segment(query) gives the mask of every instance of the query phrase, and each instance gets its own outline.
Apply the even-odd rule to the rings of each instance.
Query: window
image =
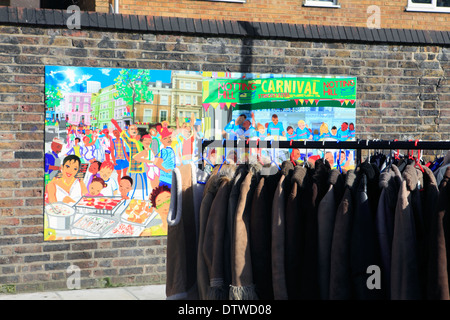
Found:
[[[144,109],[143,122],[152,122],[152,109]]]
[[[42,8],[53,9],[66,9],[71,5],[76,5],[80,7],[81,11],[95,11],[95,1],[89,0],[41,0],[40,3],[40,7]],[[39,4],[35,7],[39,9]],[[13,0],[12,2],[17,2],[17,0]],[[13,5],[13,3],[10,4]]]
[[[167,117],[168,111],[166,110],[160,110],[160,122],[165,121],[167,121]]]
[[[338,0],[304,0],[303,6],[316,7],[336,8],[340,8],[340,5],[338,4]]]
[[[442,13],[448,12],[446,13],[450,13],[450,0],[408,0],[408,4],[406,8],[406,11],[433,12]]]
[[[170,104],[168,102],[168,95],[161,95],[160,98],[160,104],[162,105],[166,105]]]

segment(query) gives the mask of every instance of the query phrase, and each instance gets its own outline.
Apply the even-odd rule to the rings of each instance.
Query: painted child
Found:
[[[103,194],[101,192],[103,189],[107,187],[107,185],[102,178],[98,177],[94,177],[92,180],[92,181],[88,188],[89,192],[89,193],[85,195],[90,197],[99,196],[103,196]]]
[[[122,198],[123,199],[127,200],[131,198],[128,197],[128,193],[132,190],[133,182],[132,178],[129,176],[122,176],[119,183],[119,191]]]
[[[110,161],[107,161],[103,162],[98,173],[107,185],[102,191],[105,196],[114,196],[118,194],[119,193],[118,189],[119,189],[117,181],[113,179],[111,179],[111,176],[114,170],[114,164]]]

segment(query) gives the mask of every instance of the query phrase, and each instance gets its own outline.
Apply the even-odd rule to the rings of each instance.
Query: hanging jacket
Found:
[[[376,237],[375,217],[379,196],[379,171],[377,166],[365,162],[356,168],[355,195],[354,193],[355,207],[351,238],[350,265],[352,284],[355,296],[354,298],[358,300],[370,300],[383,298],[382,289],[370,289],[367,282],[369,276],[368,269],[371,266],[380,266],[379,249]]]
[[[281,168],[281,175],[279,180],[273,197],[272,214],[272,231],[271,235],[272,239],[272,245],[271,249],[272,255],[272,276],[274,295],[274,300],[288,300],[285,275],[285,252],[284,254],[285,246],[285,208],[286,194],[290,189],[290,177],[294,169],[294,165],[289,161],[283,161]]]
[[[382,287],[386,289],[386,298],[390,300],[390,281],[391,263],[392,241],[394,229],[394,220],[395,210],[397,202],[399,190],[402,182],[401,174],[397,167],[393,164],[391,164],[391,168],[381,173],[379,185],[381,189],[381,192],[376,215],[375,222],[377,233],[378,244],[379,242],[381,264],[380,267],[381,271]]]
[[[302,262],[303,266],[301,272],[301,280],[300,299],[315,300],[320,299],[319,291],[318,268],[318,222],[317,217],[318,207],[321,201],[329,189],[329,173],[331,170],[329,163],[325,162],[321,159],[317,159],[314,164],[314,173],[312,176],[312,195],[308,201],[310,202],[310,208],[306,213],[306,222],[305,245],[304,257]]]
[[[271,225],[273,197],[282,171],[278,171],[274,175],[262,175],[255,190],[252,202],[250,221],[250,246],[252,265],[253,278],[257,295],[262,300],[273,300],[274,296],[273,292],[271,260]]]
[[[306,205],[310,204],[310,201],[307,201],[307,196],[312,197],[312,178],[308,173],[308,169],[302,166],[296,166],[292,175],[291,190],[287,198],[285,216],[285,274],[287,294],[289,300],[295,300],[300,299],[301,275],[301,270],[305,247],[306,218]]]
[[[396,300],[416,300],[425,298],[422,289],[421,277],[426,276],[421,274],[420,266],[422,265],[421,256],[424,238],[418,231],[423,225],[423,216],[420,192],[419,187],[424,185],[421,171],[412,165],[407,165],[402,174],[403,181],[399,192],[395,215],[395,222],[392,248],[391,277],[391,299]]]
[[[237,166],[233,180],[231,182],[231,188],[228,201],[228,210],[226,222],[224,249],[226,253],[224,258],[225,276],[225,285],[231,286],[232,281],[232,250],[234,238],[234,234],[236,210],[240,193],[240,189],[241,185],[247,174],[248,170],[248,165],[241,164]]]
[[[354,170],[349,170],[346,175],[345,184],[345,189],[344,194],[337,209],[331,247],[330,264],[330,283],[329,296],[330,300],[347,300],[355,298],[352,288],[350,269],[350,254],[352,227],[354,208],[353,190],[356,177]]]
[[[231,251],[231,266],[232,280],[229,295],[230,300],[254,300],[258,299],[253,280],[249,233],[250,223],[250,216],[253,194],[259,179],[259,173],[262,166],[258,163],[250,164],[247,173],[241,184],[238,201],[236,207],[234,225],[232,236]]]
[[[197,280],[197,263],[196,259],[197,253],[199,204],[203,191],[203,184],[199,183],[208,179],[207,175],[192,164],[176,167],[173,172],[171,194],[171,200],[168,218],[167,253],[166,276],[166,293],[167,299],[172,299],[176,300],[185,299],[198,299]]]
[[[330,272],[330,266],[331,248],[336,215],[337,207],[336,203],[340,203],[342,197],[341,195],[344,188],[345,180],[345,175],[340,173],[340,171],[335,169],[336,170],[331,170],[328,181],[329,185],[329,189],[319,204],[317,213],[318,225],[318,245],[317,249],[318,261],[318,275],[320,299],[325,300],[329,300]]]
[[[428,261],[427,294],[427,299],[432,300],[450,300],[449,285],[449,278],[448,274],[449,266],[448,256],[450,252],[450,166],[446,171],[440,185],[440,189],[438,193],[438,198],[436,201],[436,207],[431,209],[432,216],[430,230],[429,254]],[[435,182],[437,187],[437,181],[431,181],[431,186]],[[433,186],[431,190],[434,193],[435,188]],[[429,205],[433,205],[432,200]]]
[[[216,194],[221,176],[228,176],[232,175],[232,165],[228,165],[224,164],[222,167],[216,166],[213,170],[204,188],[202,201],[200,206],[199,217],[199,235],[198,240],[197,263],[197,278],[199,297],[200,300],[206,300],[210,284],[210,280],[208,276],[208,272],[203,253],[203,246],[205,231],[210,211],[210,208]]]
[[[217,182],[218,186],[217,191],[211,205],[205,229],[203,240],[203,253],[204,259],[208,272],[208,276],[210,283],[207,295],[207,300],[224,300],[228,299],[228,287],[225,283],[224,257],[230,253],[224,251],[224,247],[226,222],[228,211],[228,199],[231,188],[231,182],[235,172],[236,166],[225,167],[221,169],[227,171],[227,175],[221,175]]]

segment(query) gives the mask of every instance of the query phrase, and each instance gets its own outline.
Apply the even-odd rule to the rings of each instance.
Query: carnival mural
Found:
[[[205,171],[225,161],[239,163],[246,162],[252,154],[262,162],[281,164],[283,160],[306,161],[319,157],[326,158],[336,168],[352,168],[354,158],[351,150],[337,150],[265,149],[244,151],[219,148],[207,148],[200,153],[199,140],[206,139],[314,140],[334,139],[343,140],[354,139],[355,125],[356,78],[318,78],[295,75],[251,74],[220,72],[208,72],[55,66],[45,66],[45,176],[44,241],[83,239],[156,236],[167,235],[167,218],[170,206],[172,173],[177,166],[202,163]]]

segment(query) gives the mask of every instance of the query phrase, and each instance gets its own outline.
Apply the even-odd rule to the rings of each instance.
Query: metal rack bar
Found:
[[[450,150],[450,141],[428,141],[412,140],[408,141],[388,140],[367,140],[345,141],[281,141],[259,140],[199,140],[198,150],[201,151],[200,157],[201,159],[205,148],[209,147],[222,148],[275,148],[286,149],[290,148],[309,149],[353,149],[357,150],[357,161],[360,162],[361,158],[361,150],[375,149],[394,150],[400,149],[403,150]],[[204,167],[199,162],[199,168]]]

